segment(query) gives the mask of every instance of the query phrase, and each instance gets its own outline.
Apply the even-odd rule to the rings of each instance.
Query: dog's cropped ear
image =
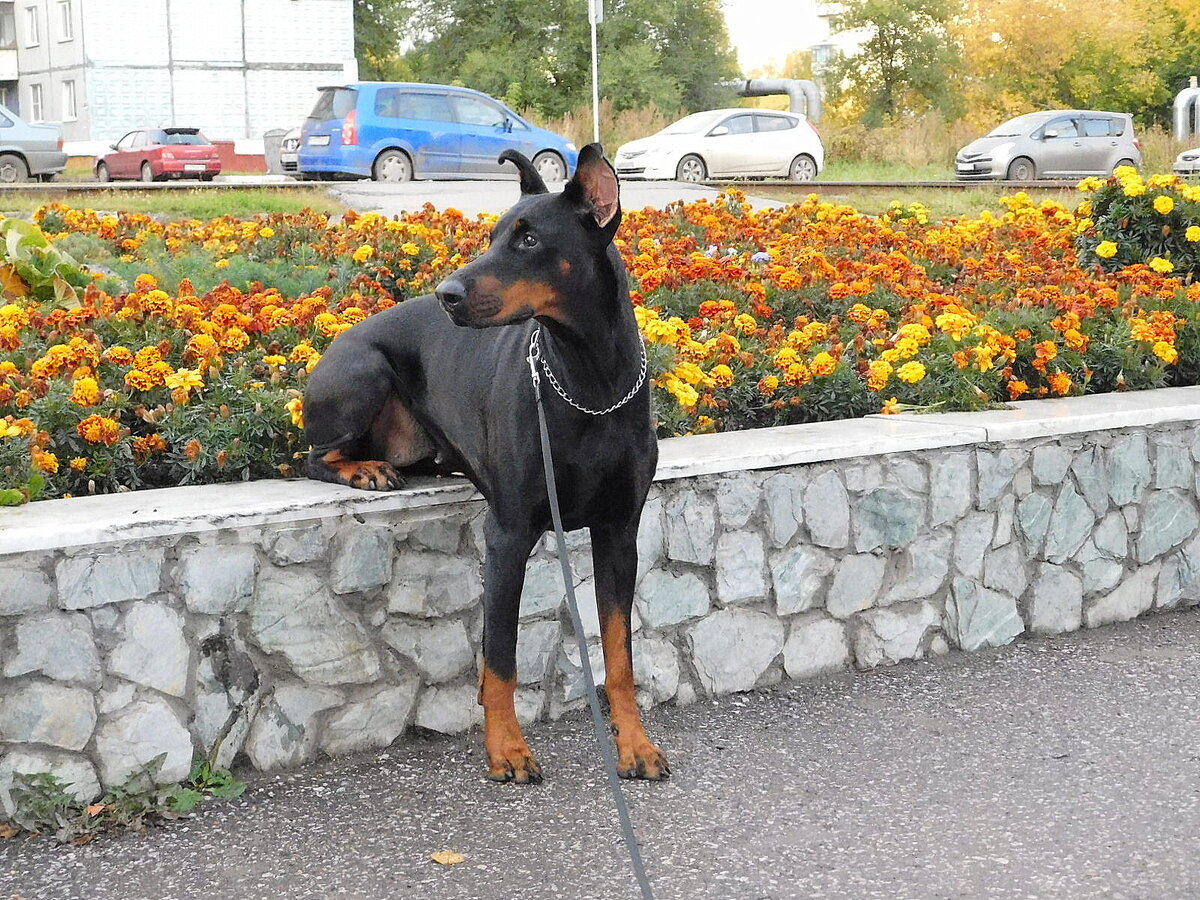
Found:
[[[611,241],[621,221],[621,210],[619,198],[619,181],[615,170],[605,158],[602,145],[598,143],[591,143],[581,148],[575,174],[564,188],[563,195],[587,212],[594,220],[606,241]]]
[[[518,168],[520,179],[520,187],[522,195],[546,194],[548,190],[542,178],[529,159],[519,152],[512,149],[504,149],[498,157],[498,162],[502,163],[506,161],[511,162]]]

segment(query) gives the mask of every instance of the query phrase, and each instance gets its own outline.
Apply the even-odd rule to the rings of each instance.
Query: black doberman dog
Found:
[[[519,169],[521,198],[493,228],[489,250],[437,286],[436,294],[411,299],[355,325],[334,341],[312,374],[304,402],[310,477],[370,490],[394,489],[403,483],[397,470],[433,458],[443,470],[464,472],[489,502],[485,523],[483,667],[479,677],[490,778],[501,781],[540,782],[543,775],[515,716],[516,648],[520,599],[528,557],[551,523],[528,356],[536,330],[542,360],[557,384],[543,393],[564,528],[590,530],[596,595],[620,775],[630,778],[660,779],[670,775],[665,755],[647,738],[635,700],[630,624],[637,565],[636,539],[641,513],[658,459],[642,345],[631,304],[625,267],[613,239],[621,219],[617,176],[597,143],[582,148],[576,172],[561,193],[551,194],[529,160],[512,150],[500,155]]]

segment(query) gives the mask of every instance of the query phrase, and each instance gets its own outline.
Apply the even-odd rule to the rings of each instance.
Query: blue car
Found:
[[[327,179],[363,176],[381,182],[402,182],[417,178],[484,178],[513,173],[513,166],[496,161],[503,149],[516,149],[532,160],[545,181],[562,181],[575,171],[577,148],[563,137],[532,125],[496,99],[477,91],[450,86],[415,83],[365,82],[321,88],[317,103],[303,125],[298,150],[298,166],[301,177]]]

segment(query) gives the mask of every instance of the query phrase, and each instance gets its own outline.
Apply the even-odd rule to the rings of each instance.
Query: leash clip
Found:
[[[538,369],[538,364],[541,359],[540,342],[540,328],[535,325],[534,329],[532,330],[527,360],[530,366],[531,376],[536,397],[540,401],[541,397],[540,392],[540,377]]]

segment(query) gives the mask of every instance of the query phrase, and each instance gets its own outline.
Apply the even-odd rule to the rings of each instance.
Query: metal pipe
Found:
[[[793,79],[747,79],[735,81],[721,82],[722,86],[733,88],[739,96],[752,97],[785,94],[789,96],[791,112],[803,112],[812,123],[819,123],[821,118],[822,104],[819,86],[811,80]]]
[[[1181,90],[1176,96],[1173,103],[1173,129],[1175,139],[1180,141],[1185,140],[1196,134],[1200,134],[1200,87],[1194,86]]]

